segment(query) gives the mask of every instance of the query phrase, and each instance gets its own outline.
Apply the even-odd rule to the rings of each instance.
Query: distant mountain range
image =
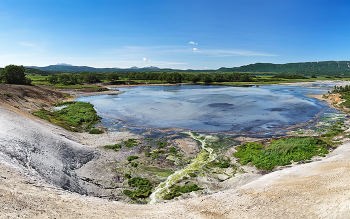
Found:
[[[53,71],[80,72],[127,72],[131,71],[144,72],[165,71],[175,71],[177,70],[169,69],[161,69],[157,67],[151,66],[149,67],[139,68],[135,66],[130,68],[120,68],[116,67],[112,68],[97,68],[86,66],[74,66],[67,64],[64,63],[60,63],[56,65],[50,65],[45,67],[29,66],[25,66],[25,68],[29,68],[36,69],[43,71]]]
[[[282,64],[262,63],[258,63],[236,67],[229,68],[223,67],[216,70],[182,70],[166,68],[162,69],[154,66],[139,68],[135,66],[130,68],[122,69],[124,68],[97,68],[86,66],[73,66],[68,64],[62,63],[55,65],[50,65],[45,67],[29,66],[24,66],[27,68],[37,69],[42,71],[79,72],[89,71],[90,72],[175,72],[173,71],[182,72],[235,72],[258,73],[281,73],[304,74],[343,74],[350,73],[350,61],[323,61],[321,62],[308,62],[292,63]]]

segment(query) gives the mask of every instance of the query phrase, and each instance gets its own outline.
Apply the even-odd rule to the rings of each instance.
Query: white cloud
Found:
[[[195,52],[199,52],[200,51],[196,48],[193,48],[194,53]]]
[[[191,41],[187,44],[196,45],[198,44],[192,41]]]
[[[143,60],[145,62],[151,62],[153,61],[149,59],[149,60],[144,57]]]

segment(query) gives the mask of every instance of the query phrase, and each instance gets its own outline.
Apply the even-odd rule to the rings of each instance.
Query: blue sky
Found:
[[[97,67],[118,67],[125,68],[135,66],[141,67],[152,66],[163,68],[190,69],[216,69],[222,67],[235,67],[258,62],[285,63],[336,60],[334,61],[350,60],[350,1],[324,0],[163,0],[117,0],[111,1],[67,0],[0,0],[0,67],[12,64],[31,66],[46,66],[51,64],[64,63]]]

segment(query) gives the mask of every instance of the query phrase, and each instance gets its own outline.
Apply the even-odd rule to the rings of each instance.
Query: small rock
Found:
[[[227,175],[223,174],[218,174],[217,177],[218,179],[223,181],[229,178]]]

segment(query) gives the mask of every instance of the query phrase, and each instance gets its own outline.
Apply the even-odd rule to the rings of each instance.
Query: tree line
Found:
[[[202,82],[206,83],[215,82],[249,82],[253,81],[252,76],[246,74],[236,73],[226,73],[204,74],[206,73],[198,74],[190,74],[174,72],[175,73],[169,73],[165,72],[161,73],[153,72],[149,73],[143,72],[140,73],[136,72],[129,72],[123,75],[123,80],[131,80],[163,81],[169,83],[194,82],[192,83]],[[95,83],[103,81],[101,80],[106,80],[113,83],[117,81],[122,78],[115,72],[104,74],[89,72],[83,72],[79,74],[64,73],[57,75],[52,75],[48,77],[49,83],[54,84],[72,85],[82,83]]]
[[[331,93],[342,93],[350,91],[350,86],[348,85],[343,86],[345,87],[341,86],[336,86],[335,84],[333,91],[332,89]]]
[[[13,84],[19,84],[30,85],[31,83],[31,79],[27,78],[25,74],[25,68],[22,66],[12,65],[8,65],[0,71],[0,83]]]
[[[105,79],[110,82],[114,82],[118,80],[119,80],[119,75],[116,73],[112,72],[102,76],[98,74],[96,74],[92,72],[83,72],[79,74],[64,73],[57,75],[52,75],[48,77],[48,80],[50,84],[55,84],[72,85],[82,83],[97,83],[102,81],[100,80],[105,80]]]
[[[207,74],[203,73],[199,74],[190,74],[174,72],[175,73],[166,73],[168,72],[159,73],[155,72],[151,73],[142,72],[142,73],[133,72],[129,72],[126,77],[130,80],[154,80],[165,81],[169,83],[179,83],[187,81],[188,82],[194,82],[192,83],[203,82],[207,83],[214,82],[249,82],[253,81],[251,76],[246,74],[236,73],[221,73]]]
[[[165,72],[161,73],[157,72],[129,72],[125,74],[122,74],[123,80],[137,80],[160,81],[170,83],[193,82],[193,83],[202,82],[206,83],[215,82],[251,82],[253,77],[247,74],[237,73],[209,73],[191,74],[193,73]],[[116,72],[104,73],[84,72],[79,73],[63,73],[51,75],[47,77],[48,82],[52,84],[73,85],[83,83],[95,83],[103,81],[108,81],[113,83],[120,80],[120,76]],[[0,83],[17,84],[31,84],[31,80],[27,78],[25,73],[26,69],[22,66],[13,65],[9,65],[0,71]]]

